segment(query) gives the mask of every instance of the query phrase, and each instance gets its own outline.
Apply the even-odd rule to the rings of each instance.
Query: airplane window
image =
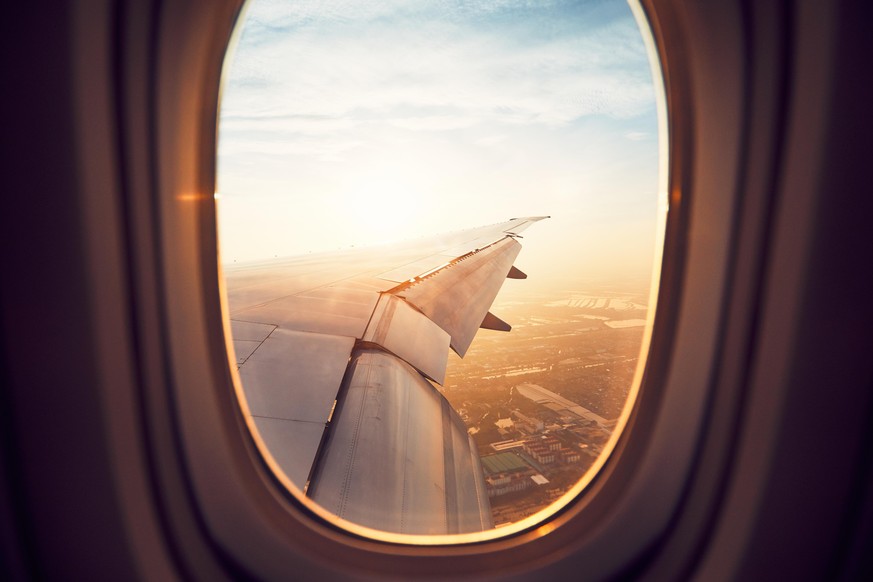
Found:
[[[237,45],[225,68],[219,128],[218,175],[219,235],[234,365],[242,411],[262,455],[286,489],[320,518],[378,539],[420,543],[450,543],[496,537],[540,522],[577,497],[606,463],[629,416],[645,364],[666,214],[665,126],[658,66],[640,9],[620,1],[350,3],[346,2],[251,0],[239,25]]]

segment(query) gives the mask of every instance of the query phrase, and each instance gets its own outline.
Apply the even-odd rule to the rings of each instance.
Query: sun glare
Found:
[[[405,179],[401,176],[386,175],[365,177],[360,183],[352,185],[340,196],[344,205],[343,212],[349,220],[366,225],[366,230],[373,232],[374,242],[378,242],[405,225],[420,218],[422,209],[420,202],[423,198],[422,193],[413,181]]]

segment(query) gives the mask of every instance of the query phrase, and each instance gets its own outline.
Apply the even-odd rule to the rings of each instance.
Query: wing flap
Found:
[[[483,499],[484,483],[481,471],[471,464],[474,455],[463,423],[438,391],[414,369],[397,358],[380,350],[366,349],[355,352],[330,431],[308,490],[312,499],[341,518],[378,530],[414,534],[439,534],[478,531],[492,527],[487,495]]]
[[[450,339],[449,335],[426,316],[395,296],[385,293],[381,298],[363,339],[375,344],[396,355],[411,365],[424,375],[440,384],[444,383]]]

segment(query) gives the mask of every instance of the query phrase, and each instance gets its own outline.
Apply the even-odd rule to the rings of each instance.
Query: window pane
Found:
[[[657,93],[644,37],[625,2],[365,3],[252,1],[248,7],[236,52],[225,74],[218,159],[220,241],[242,405],[264,456],[287,486],[324,517],[388,540],[395,534],[473,534],[486,537],[515,530],[546,515],[579,491],[607,458],[630,407],[645,354],[665,211]]]

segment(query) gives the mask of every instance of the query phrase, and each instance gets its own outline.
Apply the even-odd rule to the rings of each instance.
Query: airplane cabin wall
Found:
[[[214,208],[214,130],[222,60],[240,2],[95,2],[19,3],[3,8],[0,60],[4,72],[2,145],[4,206],[0,211],[0,245],[5,251],[0,299],[0,568],[10,579],[92,577],[111,579],[397,577],[613,578],[668,579],[824,578],[863,579],[873,574],[873,341],[871,202],[868,165],[871,158],[871,8],[865,2],[705,2],[692,5],[644,0],[662,58],[670,113],[672,198],[662,290],[647,378],[634,418],[614,458],[588,492],[549,523],[509,539],[455,548],[392,546],[348,535],[311,516],[277,483],[256,453],[235,400],[217,289]]]

